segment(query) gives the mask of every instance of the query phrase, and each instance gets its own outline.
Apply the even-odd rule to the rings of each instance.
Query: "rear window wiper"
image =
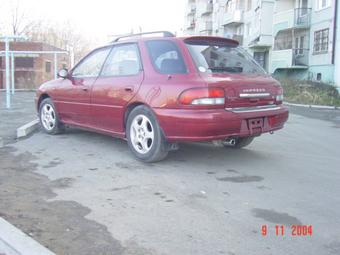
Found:
[[[243,72],[243,68],[241,67],[212,67],[208,68],[208,69],[214,72],[228,72],[239,73]]]

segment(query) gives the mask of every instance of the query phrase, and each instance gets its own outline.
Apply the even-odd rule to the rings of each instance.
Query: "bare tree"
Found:
[[[15,2],[12,2],[11,11],[11,21],[10,19],[11,24],[10,25],[12,34],[15,35],[24,35],[29,29],[35,25],[35,21],[34,20],[30,20],[27,15],[25,10],[24,10],[20,7],[22,6],[19,0]]]
[[[75,61],[77,61],[93,48],[94,44],[92,40],[79,33],[77,28],[69,21],[59,24],[59,23],[44,21],[45,22],[36,22],[34,26],[30,28],[26,35],[30,40],[35,41],[43,42],[65,50],[72,50],[74,54]]]

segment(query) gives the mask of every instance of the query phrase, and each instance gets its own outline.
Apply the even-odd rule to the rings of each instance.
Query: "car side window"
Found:
[[[125,44],[121,45],[114,46],[114,47],[110,54],[105,63],[102,71],[100,76],[126,76],[135,75],[139,73],[141,69],[141,65],[138,48],[136,44]]]
[[[81,61],[79,65],[75,67],[75,68],[72,72],[72,76],[75,77],[94,77],[98,76],[105,60],[110,52],[111,48],[108,47],[96,50],[93,52],[82,61]]]
[[[153,64],[156,70],[161,73],[166,74],[186,73],[187,71],[182,55],[175,43],[169,40],[151,40],[146,42],[150,57]]]

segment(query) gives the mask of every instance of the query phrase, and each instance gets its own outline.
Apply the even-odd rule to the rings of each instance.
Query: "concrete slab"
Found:
[[[39,119],[36,119],[22,126],[17,129],[17,138],[21,138],[27,136],[33,132],[37,129],[38,129],[39,125]]]
[[[25,254],[36,255],[53,255],[55,254],[34,240],[12,225],[2,218],[0,218],[0,254],[13,255],[21,255]]]
[[[34,100],[35,96],[35,92],[17,92],[13,95],[12,100],[12,107],[9,109],[6,108],[6,96],[4,91],[0,91],[0,136],[3,141],[3,145],[13,144],[17,138],[17,133],[16,135],[17,128],[37,118],[37,113]]]

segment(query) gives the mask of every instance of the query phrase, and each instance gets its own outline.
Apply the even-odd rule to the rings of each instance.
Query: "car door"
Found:
[[[138,46],[136,43],[125,43],[114,46],[104,65],[100,75],[92,87],[92,96],[91,100],[92,106],[93,122],[96,127],[105,131],[117,133],[123,133],[124,108],[136,93],[144,77]]]
[[[91,87],[97,78],[105,60],[109,53],[111,47],[105,47],[93,51],[77,64],[69,74],[68,78],[63,80],[60,86],[56,90],[56,106],[61,119],[67,123],[78,124],[86,126],[91,125],[91,109],[90,104],[91,94]]]

